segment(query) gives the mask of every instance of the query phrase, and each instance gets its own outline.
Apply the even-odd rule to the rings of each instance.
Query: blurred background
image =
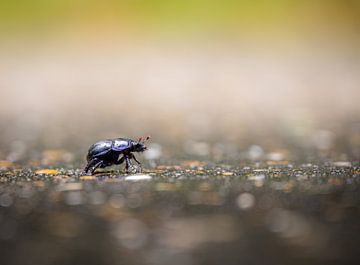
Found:
[[[288,150],[299,159],[314,157],[341,159],[359,159],[360,133],[360,106],[358,102],[360,95],[360,2],[355,0],[269,1],[225,0],[221,1],[201,0],[128,0],[124,1],[42,0],[24,1],[0,1],[0,154],[2,158],[19,162],[32,150],[63,148],[82,155],[92,143],[99,139],[123,136],[134,138],[151,134],[154,141],[169,147],[171,155],[193,155],[213,158],[215,146],[225,146],[225,153],[233,157],[234,149],[247,149],[255,145],[255,150]]]
[[[360,1],[355,0],[119,0],[0,0],[0,265],[127,264],[181,265],[296,264],[320,265],[360,264],[358,252],[360,233]],[[123,166],[101,169],[89,177],[82,172],[88,147],[98,140],[120,137],[137,138],[152,135],[148,150],[137,158],[143,163],[143,174],[124,174]]]

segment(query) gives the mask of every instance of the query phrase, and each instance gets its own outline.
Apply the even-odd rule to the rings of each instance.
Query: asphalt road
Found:
[[[80,168],[81,162],[61,162],[64,166],[56,166],[56,155],[46,154],[51,161],[30,162],[19,164],[1,160],[0,183],[0,264],[35,264],[39,265],[54,264],[177,264],[181,265],[214,264],[359,264],[360,259],[357,253],[360,234],[359,212],[360,188],[360,168],[358,163],[346,161],[338,162],[298,163],[285,160],[264,160],[260,162],[247,161],[240,164],[230,164],[197,160],[145,160],[142,173],[124,174],[119,167],[106,168],[92,176],[83,175]]]

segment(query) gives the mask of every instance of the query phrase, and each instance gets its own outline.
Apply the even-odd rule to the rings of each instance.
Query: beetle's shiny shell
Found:
[[[121,152],[131,147],[133,141],[129,139],[117,138],[119,139],[114,139],[113,142],[112,150]]]
[[[88,152],[87,159],[88,161],[94,158],[103,156],[107,154],[111,151],[122,152],[131,147],[132,145],[132,140],[128,139],[120,138],[116,139],[110,140],[105,140],[97,142],[90,147]]]

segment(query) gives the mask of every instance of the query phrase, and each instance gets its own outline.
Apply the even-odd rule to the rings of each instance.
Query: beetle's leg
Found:
[[[129,167],[133,166],[132,165],[131,161],[128,155],[126,155],[125,157],[124,155],[126,166],[125,164],[125,169],[128,174],[129,171]]]
[[[84,170],[85,173],[88,173],[89,169],[95,165],[98,160],[99,159],[95,158],[91,160],[90,160],[86,166]]]
[[[97,168],[103,164],[103,160],[102,162],[101,160],[97,162],[90,170],[90,174],[92,175]]]
[[[123,156],[114,163],[117,165],[122,164],[124,162],[125,158],[125,156]]]
[[[90,160],[84,170],[85,173],[88,173],[93,174],[96,169],[97,168],[103,164],[103,161],[96,158],[91,160]]]
[[[137,163],[139,166],[138,170],[135,170],[140,173],[141,173],[142,169],[141,164],[136,158],[134,154],[130,153],[129,155],[130,159],[134,159]]]
[[[123,163],[125,159],[125,156],[124,155],[113,164],[119,165]]]
[[[131,153],[131,158],[135,160],[140,166],[142,164],[136,159],[135,155]]]

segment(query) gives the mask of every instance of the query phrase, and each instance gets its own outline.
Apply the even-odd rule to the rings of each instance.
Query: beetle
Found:
[[[121,165],[125,160],[125,167],[127,174],[130,167],[132,167],[131,159],[133,159],[140,165],[142,164],[137,160],[135,156],[132,152],[144,152],[147,148],[144,143],[146,141],[150,139],[150,135],[145,138],[141,137],[137,141],[131,140],[133,139],[121,138],[111,139],[99,141],[95,143],[89,148],[87,156],[87,164],[84,170],[85,173],[93,174],[97,168],[102,168],[113,165]],[[123,156],[120,158],[121,154]]]

